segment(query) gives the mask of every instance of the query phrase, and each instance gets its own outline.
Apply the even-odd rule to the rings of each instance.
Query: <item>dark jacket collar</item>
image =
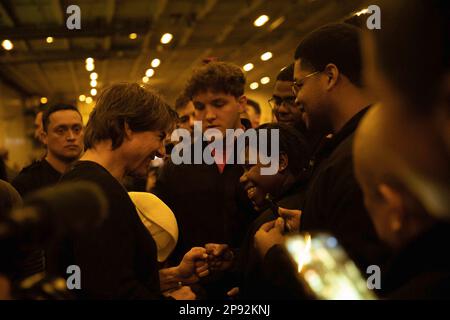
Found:
[[[370,108],[370,105],[359,111],[357,114],[356,114],[348,121],[345,124],[341,129],[330,138],[326,139],[318,151],[315,158],[319,160],[328,157],[336,148],[340,144],[347,138],[354,133],[360,122],[362,118]]]

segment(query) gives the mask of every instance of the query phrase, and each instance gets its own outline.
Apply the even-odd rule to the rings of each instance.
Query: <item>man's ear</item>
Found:
[[[278,173],[282,173],[287,169],[288,165],[288,156],[284,153],[280,153],[279,160],[279,166]]]
[[[46,131],[44,130],[42,130],[39,134],[40,138],[44,144],[45,145],[49,144],[48,143],[48,135]]]
[[[384,200],[385,204],[387,207],[389,214],[389,226],[393,231],[398,232],[402,227],[406,217],[406,213],[404,201],[400,193],[387,184],[381,184],[378,186],[378,190]]]
[[[247,104],[247,99],[245,95],[243,95],[238,98],[239,109],[239,113],[241,113],[245,111],[245,108]]]
[[[130,128],[128,124],[128,123],[125,122],[124,127],[125,134],[125,138],[128,140],[131,140],[133,133],[133,132]]]
[[[331,64],[327,64],[323,72],[327,78],[327,90],[332,90],[330,89],[334,88],[337,83],[339,75],[339,70],[335,64],[329,63]]]

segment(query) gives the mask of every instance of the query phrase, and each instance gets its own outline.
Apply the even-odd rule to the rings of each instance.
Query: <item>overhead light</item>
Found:
[[[41,97],[40,101],[42,105],[43,104],[46,104],[48,101],[47,97]]]
[[[149,77],[145,76],[142,78],[142,80],[145,84],[146,83],[149,81]]]
[[[94,59],[90,57],[86,59],[85,62],[87,64],[94,64]]]
[[[86,70],[90,72],[94,70],[95,69],[95,65],[93,64],[86,64]]]
[[[262,26],[269,21],[269,17],[266,15],[261,15],[261,16],[257,18],[254,22],[254,26],[256,27],[260,27]]]
[[[2,43],[2,47],[6,50],[8,51],[13,49],[13,47],[14,47],[12,42],[11,41],[6,39],[6,41],[5,39]]]
[[[85,101],[87,104],[91,104],[93,100],[91,97],[86,97]]]
[[[169,33],[165,33],[161,38],[161,40],[160,40],[162,44],[167,44],[172,40],[173,36],[173,35]]]
[[[86,96],[82,94],[82,95],[79,96],[79,101],[83,102],[84,101],[86,100]]]
[[[286,17],[282,16],[280,17],[270,24],[272,25],[269,26],[269,30],[272,31],[279,27],[285,20],[285,18]]]
[[[156,58],[152,60],[151,65],[153,68],[156,68],[160,65],[161,61],[161,60]]]
[[[96,96],[97,92],[97,89],[93,88],[90,90],[90,92],[92,96]]]
[[[53,43],[54,39],[53,37],[47,37],[46,40],[47,43]]]
[[[154,70],[150,68],[151,69],[147,69],[145,75],[150,78],[151,77],[154,75]]]
[[[130,33],[129,36],[130,39],[133,40],[137,38],[137,34],[135,33]]]
[[[244,71],[249,71],[253,69],[254,67],[255,66],[251,63],[248,63],[243,66]]]
[[[250,89],[255,90],[259,87],[259,84],[256,82],[254,82],[250,84]]]
[[[266,61],[271,59],[272,57],[272,53],[270,52],[266,52],[262,54],[261,57],[260,57],[262,61]]]
[[[270,78],[266,76],[266,77],[261,78],[260,82],[264,85],[269,83],[270,82]]]
[[[93,80],[97,80],[98,76],[99,75],[95,72],[92,72],[90,75],[90,79]]]
[[[97,80],[91,80],[90,83],[91,88],[92,87],[96,87],[97,85]]]

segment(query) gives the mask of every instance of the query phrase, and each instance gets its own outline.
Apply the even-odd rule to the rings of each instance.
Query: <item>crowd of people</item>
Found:
[[[103,191],[108,203],[107,215],[102,223],[79,234],[66,235],[50,248],[39,246],[17,249],[10,266],[0,277],[0,287],[11,287],[38,274],[66,276],[67,266],[76,265],[82,270],[81,289],[71,291],[76,299],[311,299],[299,280],[295,264],[285,249],[286,240],[293,235],[321,231],[335,236],[364,277],[370,266],[380,266],[382,287],[375,289],[375,296],[385,299],[450,298],[450,260],[445,251],[450,229],[450,168],[448,32],[448,4],[444,1],[400,1],[381,3],[383,13],[382,28],[373,30],[347,22],[327,24],[301,38],[292,58],[278,74],[270,100],[275,122],[260,124],[260,105],[245,96],[246,81],[244,71],[232,62],[210,61],[195,70],[172,108],[155,91],[135,83],[115,83],[102,91],[85,127],[77,107],[65,104],[54,105],[38,115],[35,137],[47,148],[44,157],[25,168],[9,184],[1,182],[2,220],[20,201],[39,189],[64,183],[89,181]],[[148,231],[128,191],[150,192],[166,205],[177,221],[175,243],[163,261],[157,257],[162,245],[156,234]],[[183,156],[192,161],[180,164],[171,157],[179,136],[176,129],[185,129],[194,140]],[[238,145],[236,137],[227,135],[229,129],[242,134],[254,128],[258,143],[245,143],[244,164],[236,160],[240,155],[229,151]],[[276,131],[277,144],[268,144],[269,154],[278,156],[276,174],[261,174],[268,165],[259,155],[262,140],[271,141]],[[212,140],[194,135],[197,128],[203,133],[212,130],[224,137],[223,149],[210,148]],[[215,162],[196,161],[200,145],[200,155],[208,153]],[[7,290],[1,289],[0,294],[7,298]],[[249,161],[253,152],[257,161]]]

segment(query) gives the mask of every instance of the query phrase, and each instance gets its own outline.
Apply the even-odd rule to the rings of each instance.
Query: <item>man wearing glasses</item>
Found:
[[[359,32],[357,28],[344,24],[332,24],[320,28],[307,35],[297,48],[295,55],[293,92],[296,96],[296,102],[303,111],[309,129],[326,134],[331,132],[333,136],[320,149],[316,158],[317,162],[311,179],[309,183],[305,201],[300,210],[287,210],[300,221],[299,231],[323,230],[336,236],[365,274],[367,266],[372,264],[381,265],[386,257],[386,248],[375,233],[375,229],[365,208],[362,194],[354,176],[352,147],[354,134],[359,122],[367,110],[371,102],[362,85],[362,71],[359,44]],[[280,223],[271,225],[263,225],[255,236],[255,245],[262,256],[277,254],[279,246],[273,245],[284,243]]]
[[[294,63],[281,70],[277,77],[274,88],[272,97],[268,101],[270,105],[278,123],[285,124],[295,129],[305,136],[308,145],[309,155],[312,158],[318,147],[319,143],[323,140],[324,134],[309,129],[307,124],[302,106],[295,102],[296,96],[293,91],[294,77]],[[312,165],[313,161],[309,163]]]
[[[306,129],[305,123],[303,122],[302,115],[302,111],[295,103],[295,96],[291,88],[293,81],[294,65],[292,64],[281,70],[276,79],[272,97],[269,99],[269,103],[278,123],[286,124],[299,130],[300,132],[305,133]]]

